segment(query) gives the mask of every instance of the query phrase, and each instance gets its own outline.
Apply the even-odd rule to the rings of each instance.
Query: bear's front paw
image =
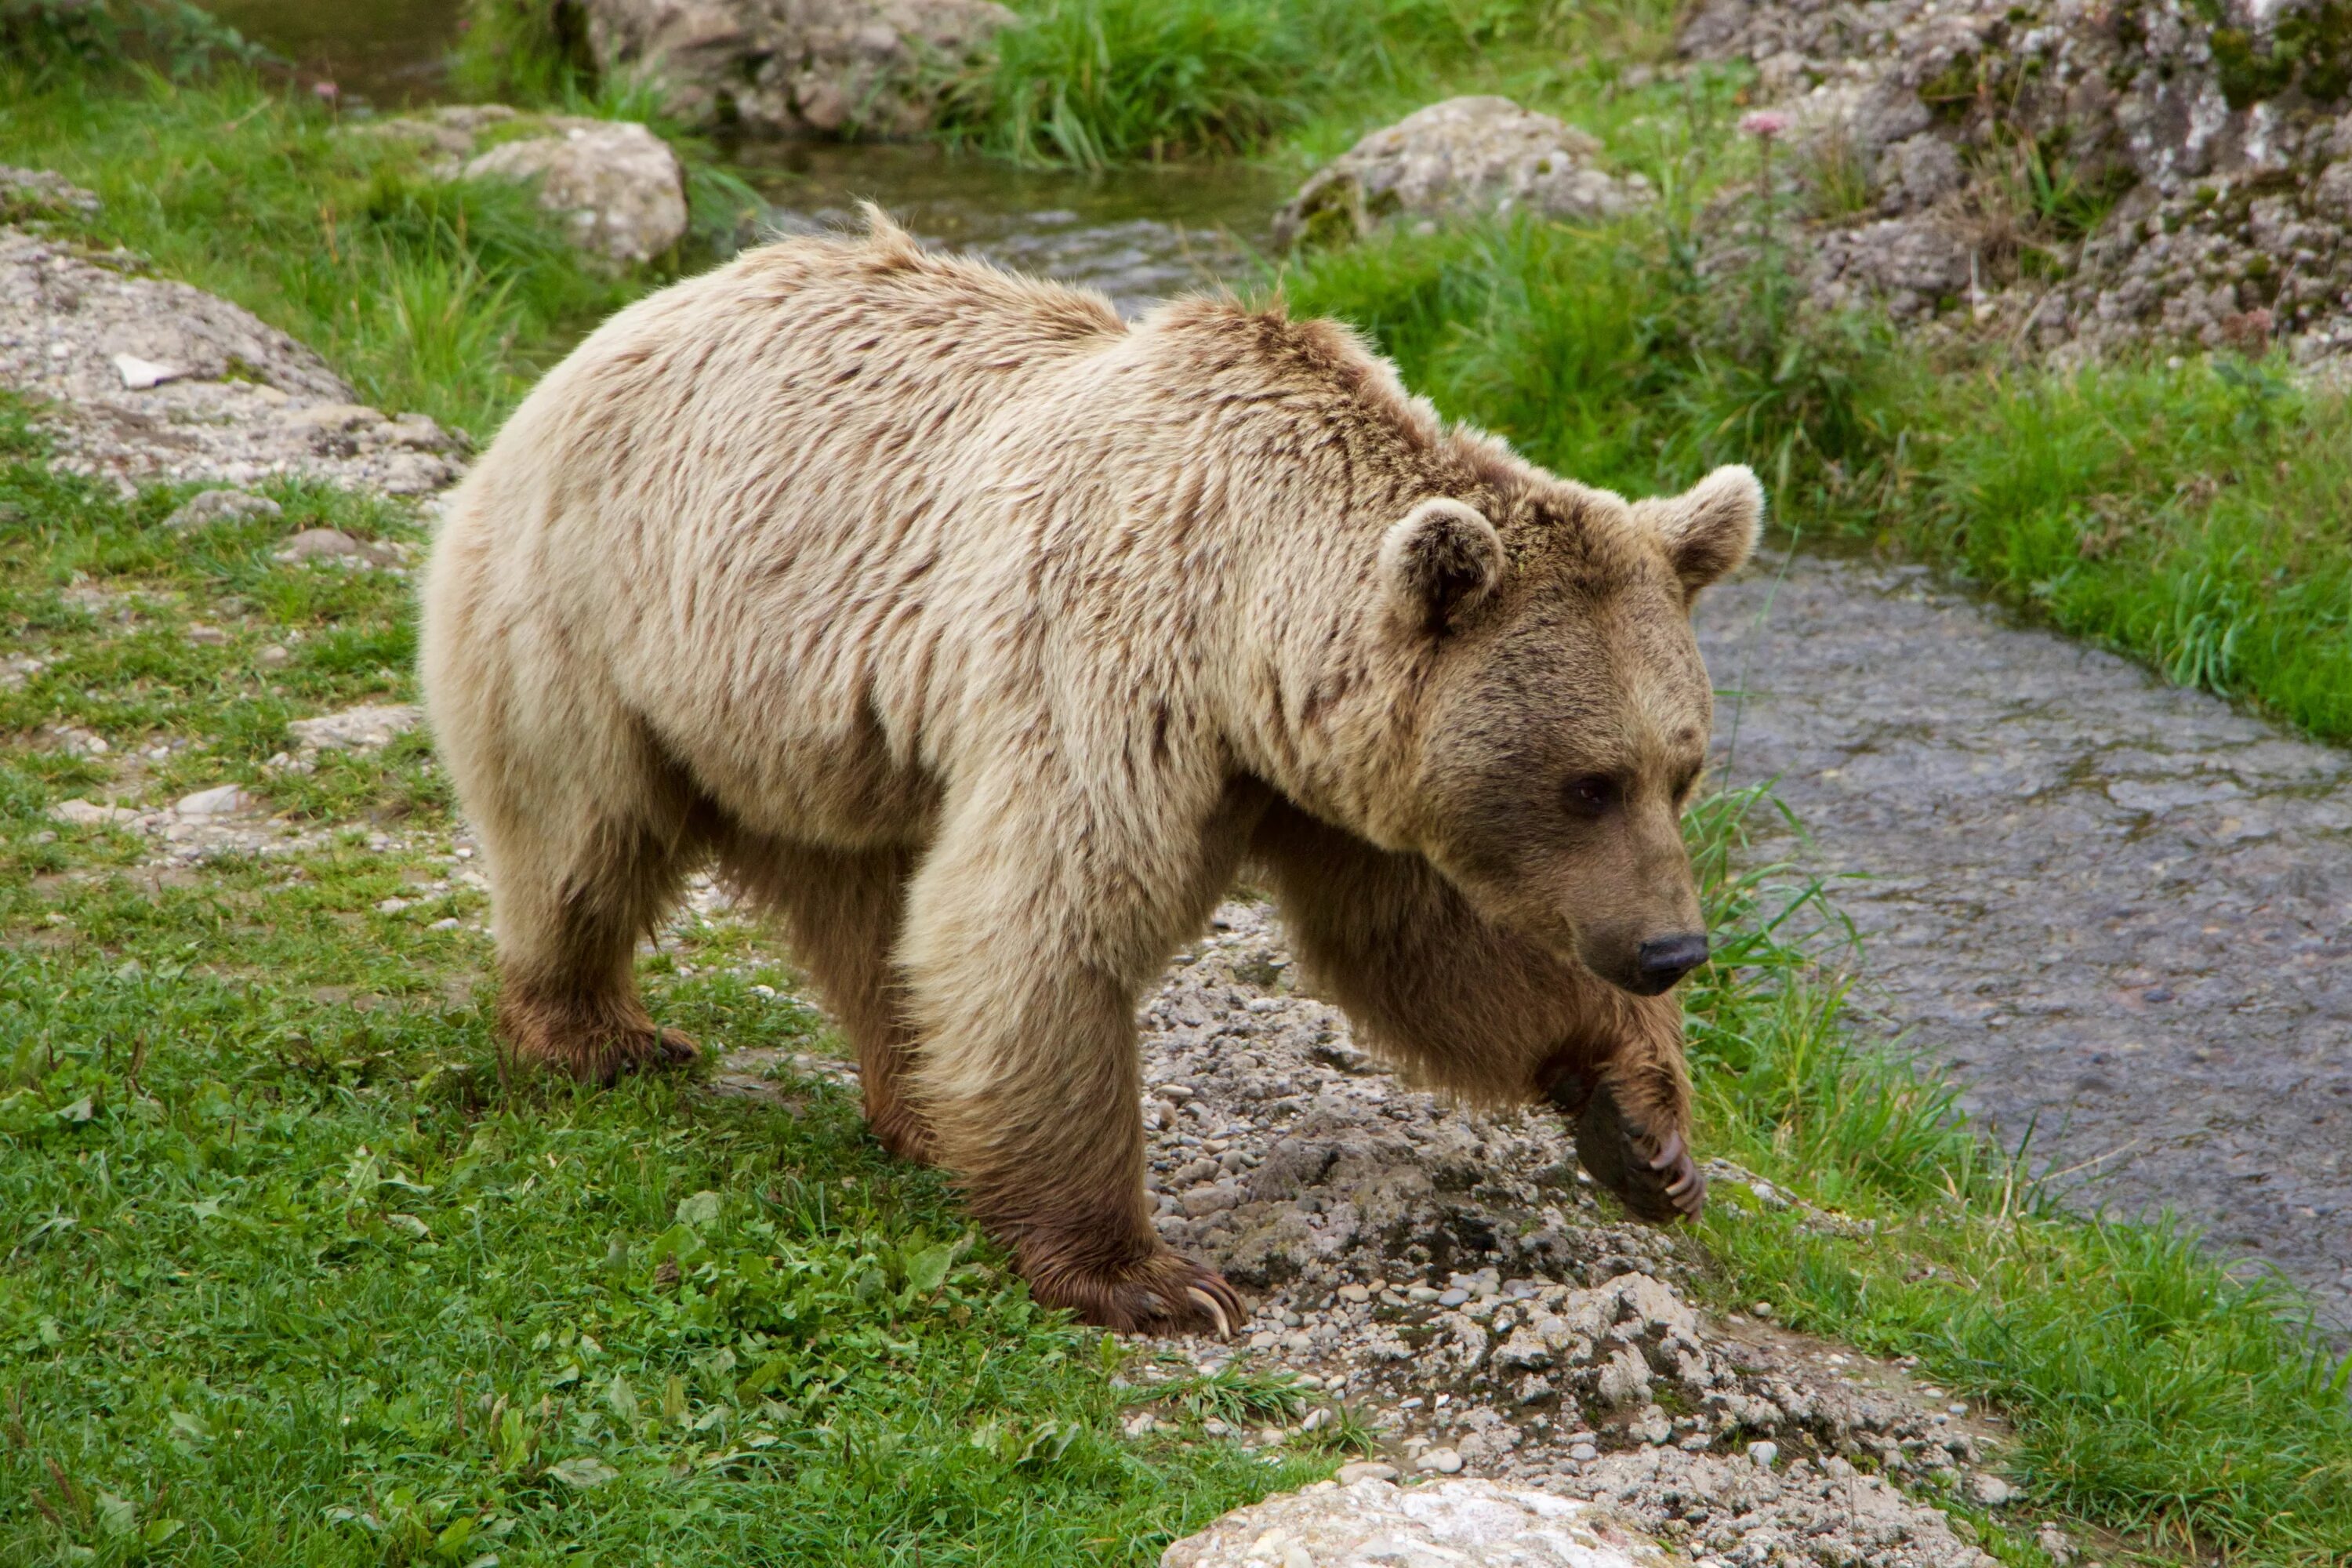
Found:
[[[1069,1309],[1088,1323],[1120,1332],[1151,1334],[1209,1333],[1230,1339],[1248,1320],[1246,1306],[1235,1289],[1218,1273],[1171,1252],[1160,1252],[1138,1262],[1104,1268],[1057,1267],[1049,1258],[1026,1269],[1034,1297],[1044,1304]]]
[[[617,1022],[604,1014],[510,1005],[502,1011],[502,1019],[518,1059],[551,1067],[587,1084],[608,1088],[625,1074],[674,1069],[696,1062],[700,1053],[694,1040],[681,1031],[644,1023]]]
[[[1605,1084],[1593,1092],[1576,1122],[1576,1143],[1580,1160],[1596,1181],[1615,1194],[1634,1216],[1655,1224],[1697,1218],[1704,1209],[1706,1184],[1705,1174],[1696,1168],[1682,1133],[1670,1129],[1659,1135],[1639,1127],[1623,1114],[1614,1093]]]

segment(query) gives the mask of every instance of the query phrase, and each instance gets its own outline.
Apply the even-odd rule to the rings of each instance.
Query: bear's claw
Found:
[[[1046,1304],[1071,1309],[1088,1322],[1120,1332],[1160,1334],[1207,1332],[1229,1339],[1249,1319],[1240,1295],[1220,1274],[1171,1253],[1166,1252],[1124,1269],[1115,1278],[1076,1276],[1045,1269],[1032,1276],[1032,1294]]]
[[[1594,1179],[1615,1193],[1633,1216],[1655,1223],[1697,1218],[1704,1209],[1706,1181],[1691,1158],[1685,1141],[1678,1131],[1669,1131],[1661,1139],[1635,1128],[1624,1116],[1613,1094],[1604,1086],[1593,1093],[1575,1125],[1579,1158]]]

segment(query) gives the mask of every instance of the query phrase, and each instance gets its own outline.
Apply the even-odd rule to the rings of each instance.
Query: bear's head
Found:
[[[1700,778],[1711,731],[1713,694],[1688,619],[1695,595],[1746,561],[1759,533],[1764,498],[1747,468],[1722,467],[1683,495],[1635,502],[1556,480],[1485,496],[1486,508],[1450,498],[1423,500],[1387,529],[1378,561],[1389,630],[1420,679],[1404,837],[1491,919],[1635,994],[1662,994],[1706,957],[1708,943],[1679,820]]]

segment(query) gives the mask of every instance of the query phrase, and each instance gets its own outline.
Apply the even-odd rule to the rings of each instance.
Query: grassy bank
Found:
[[[612,278],[583,258],[521,184],[435,179],[418,145],[341,124],[331,110],[218,51],[186,54],[180,74],[59,48],[53,34],[47,47],[0,52],[0,162],[53,170],[98,194],[104,205],[94,216],[69,211],[37,214],[78,242],[132,251],[157,272],[223,294],[320,352],[374,405],[423,412],[486,438],[535,378],[598,319],[670,275],[664,267],[630,278]],[[729,239],[748,190],[717,170],[684,142],[696,226],[673,266],[695,267]],[[563,105],[572,112],[627,114],[646,108],[624,95],[574,97]]]
[[[1002,156],[1094,165],[1143,158],[1268,153],[1279,143],[1295,158],[1326,156],[1363,132],[1435,99],[1465,91],[1498,90],[1535,103],[1585,98],[1633,60],[1663,56],[1673,6],[1652,0],[1616,0],[1591,5],[1547,0],[1037,0],[1020,7],[1024,22],[1002,34],[992,58],[950,85],[945,129],[950,137]]]

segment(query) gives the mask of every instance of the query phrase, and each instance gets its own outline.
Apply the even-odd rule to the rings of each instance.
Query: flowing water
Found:
[[[1773,780],[1809,833],[1763,847],[1803,872],[1845,877],[1836,894],[1866,937],[1864,1013],[1953,1073],[1971,1107],[2014,1144],[2032,1132],[2034,1162],[2083,1205],[2137,1215],[2176,1209],[2228,1255],[2267,1263],[2309,1289],[2337,1335],[2352,1327],[2352,762],[2076,643],[2023,627],[1907,570],[1802,557],[1709,595],[1699,621],[1723,702],[1728,774]],[[853,220],[858,199],[877,199],[925,239],[1105,289],[1126,311],[1177,289],[1256,277],[1254,247],[1282,190],[1265,174],[1239,168],[1120,171],[1114,176],[1024,171],[919,147],[797,146],[738,149],[735,166],[770,201],[769,224],[786,233]],[[431,97],[457,37],[458,0],[220,0],[219,13],[314,74],[384,107]]]

